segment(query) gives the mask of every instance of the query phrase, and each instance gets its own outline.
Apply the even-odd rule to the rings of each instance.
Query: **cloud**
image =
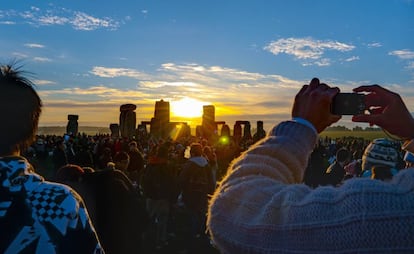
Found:
[[[305,38],[286,38],[273,41],[264,47],[264,50],[271,52],[275,55],[284,54],[292,55],[296,60],[300,60],[304,61],[303,65],[311,65],[315,64],[319,66],[326,66],[330,65],[329,58],[323,57],[326,51],[334,51],[345,52],[353,50],[355,46],[348,44],[336,41],[330,40],[316,40],[310,37]]]
[[[34,56],[33,61],[38,62],[51,62],[52,60],[48,58],[44,57],[35,57]]]
[[[141,87],[152,88],[171,87],[197,87],[198,85],[198,84],[191,82],[177,82],[159,81],[143,81],[139,83],[143,86]]]
[[[344,60],[347,62],[350,62],[360,60],[360,57],[358,56],[353,56]]]
[[[408,69],[414,69],[414,62],[409,62],[407,66]]]
[[[79,96],[87,96],[92,95],[95,97],[121,98],[129,98],[146,96],[141,92],[136,90],[126,89],[120,89],[101,85],[97,86],[93,86],[85,88],[76,87],[66,88],[58,90],[48,90],[42,91],[44,95],[48,95],[49,96],[53,94],[55,95],[59,94]]]
[[[137,86],[132,90],[141,92],[152,98],[161,99],[171,99],[186,96],[203,101],[226,101],[226,103],[241,103],[244,105],[250,105],[257,104],[258,99],[268,101],[274,100],[274,94],[283,94],[283,96],[288,96],[286,100],[291,101],[294,95],[304,82],[294,80],[278,75],[267,75],[219,66],[208,66],[191,63],[192,64],[185,64],[165,63],[158,68],[157,72],[151,74],[142,72],[138,70],[129,68],[113,68],[100,66],[94,67],[89,73],[103,78],[126,77],[132,78],[138,80]],[[107,98],[111,98],[111,93],[116,94],[121,93],[124,98],[130,98],[129,92],[122,92],[119,90],[116,92],[108,92]],[[98,91],[94,91],[88,90],[89,94],[103,95]],[[70,93],[80,94],[80,90],[75,90],[71,89]],[[261,111],[267,110],[262,107]],[[116,97],[121,99],[121,95]],[[105,91],[106,87],[101,90]],[[87,92],[83,89],[83,93]]]
[[[17,23],[13,21],[0,21],[0,24],[5,25],[14,25]]]
[[[37,85],[49,85],[56,84],[56,82],[47,80],[34,80],[33,83]]]
[[[41,44],[31,43],[27,43],[23,45],[26,47],[31,48],[44,48],[45,46]]]
[[[13,52],[12,55],[17,57],[20,58],[26,58],[29,56],[25,54],[20,52]]]
[[[375,43],[371,43],[367,44],[367,47],[370,48],[375,48],[382,47],[382,44],[378,42],[373,42]]]
[[[106,18],[97,18],[82,12],[76,12],[73,19],[72,18],[71,23],[76,30],[83,30],[88,31],[95,30],[99,28],[107,28],[112,30],[116,30],[119,26],[119,22],[114,21],[110,18],[104,17]]]
[[[392,51],[388,53],[389,55],[396,56],[401,59],[405,60],[410,59],[414,59],[414,51],[408,50],[409,49],[404,49],[402,50],[398,50]]]
[[[77,30],[89,31],[93,30],[102,29],[115,30],[119,28],[121,22],[108,17],[96,17],[83,12],[71,10],[66,8],[62,8],[56,7],[45,10],[32,6],[29,10],[18,12],[14,10],[0,11],[0,24],[12,24],[23,23],[38,27],[39,26],[68,25]]]
[[[106,78],[125,77],[133,78],[138,79],[144,78],[147,76],[146,74],[133,69],[125,68],[111,68],[99,66],[95,66],[89,73],[90,73],[97,76]]]

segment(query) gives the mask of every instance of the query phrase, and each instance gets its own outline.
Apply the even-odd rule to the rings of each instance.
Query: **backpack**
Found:
[[[183,180],[182,196],[184,202],[188,207],[198,209],[203,209],[207,203],[208,195],[212,193],[214,189],[213,184],[213,179],[211,169],[209,165],[202,167],[197,164],[190,161],[186,163],[191,163],[190,166],[185,173],[186,175]]]
[[[141,181],[141,186],[144,196],[148,198],[156,200],[165,199],[170,199],[176,191],[174,190],[175,182],[175,178],[172,174],[171,164],[166,163],[162,163],[160,164],[148,164],[143,174]]]

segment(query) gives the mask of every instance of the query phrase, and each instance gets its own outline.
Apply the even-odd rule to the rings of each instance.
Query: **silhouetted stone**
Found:
[[[77,115],[69,115],[67,116],[68,122],[66,128],[66,133],[68,134],[77,135],[78,133],[78,122],[79,116]]]
[[[124,104],[120,106],[120,112],[121,110],[120,117],[120,121],[119,125],[121,136],[124,137],[132,138],[135,134],[136,126],[136,114],[134,110],[136,109],[136,105],[132,104]]]
[[[253,136],[253,141],[256,142],[261,139],[265,137],[266,135],[266,133],[264,129],[263,128],[263,121],[257,121],[257,130],[255,134]]]

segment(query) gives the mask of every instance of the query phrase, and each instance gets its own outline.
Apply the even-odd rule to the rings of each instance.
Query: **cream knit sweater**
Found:
[[[317,135],[307,126],[292,121],[288,121],[280,124],[273,129],[266,138],[246,152],[232,163],[226,176],[215,193],[210,203],[207,225],[214,243],[221,252],[238,254],[243,253],[414,253],[414,169],[403,170],[388,183],[377,180],[355,178],[347,181],[340,187],[321,187],[312,189],[301,183],[308,158],[317,140]]]

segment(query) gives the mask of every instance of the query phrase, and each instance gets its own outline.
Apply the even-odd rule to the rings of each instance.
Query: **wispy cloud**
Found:
[[[358,56],[353,56],[344,60],[347,62],[350,62],[360,60],[360,57]]]
[[[106,28],[116,30],[119,26],[119,22],[117,22],[108,17],[102,18],[97,18],[82,12],[76,12],[71,22],[76,30],[87,30],[85,31],[95,30],[99,28]]]
[[[7,25],[20,23],[24,23],[36,26],[68,25],[77,30],[89,31],[99,29],[115,30],[119,28],[121,22],[109,17],[96,17],[86,13],[63,8],[56,7],[45,10],[32,6],[29,10],[18,12],[14,10],[4,10],[0,12],[0,24]]]
[[[19,58],[26,58],[29,56],[27,54],[19,52],[13,52],[12,55]]]
[[[17,23],[13,21],[0,21],[0,24],[3,25],[14,25]]]
[[[37,85],[51,85],[56,84],[56,82],[47,80],[34,80],[33,83]]]
[[[413,62],[414,56],[414,51],[407,49],[401,49],[403,50],[398,50],[392,51],[387,54],[394,56],[395,56],[407,63],[408,64],[404,67],[409,70],[414,70],[414,60]]]
[[[107,78],[124,77],[128,77],[138,79],[146,78],[147,74],[144,73],[133,69],[125,68],[111,68],[99,66],[95,66],[90,72],[92,74],[101,77]]]
[[[382,47],[382,44],[378,42],[375,42],[367,44],[367,47],[370,48],[375,48]]]
[[[336,41],[330,40],[317,40],[310,37],[304,38],[285,38],[273,41],[264,47],[264,49],[276,55],[284,53],[285,54],[292,55],[295,59],[300,60],[304,60],[303,65],[310,65],[315,64],[321,66],[326,66],[330,65],[330,60],[323,55],[328,51],[334,51],[345,52],[353,50],[355,46],[348,44]]]
[[[32,48],[44,48],[45,46],[41,44],[33,43],[28,43],[24,44],[25,47]]]
[[[136,78],[138,82],[137,90],[149,95],[153,98],[157,99],[177,100],[180,98],[187,96],[201,101],[215,104],[221,100],[222,104],[217,106],[223,110],[219,114],[232,114],[241,108],[246,112],[250,110],[253,106],[262,113],[270,113],[275,109],[259,105],[257,101],[272,101],[277,93],[279,105],[290,105],[295,93],[305,83],[300,81],[294,80],[278,75],[267,75],[219,66],[206,66],[193,63],[189,64],[166,63],[161,65],[157,72],[151,74],[132,69],[100,67],[94,67],[90,73],[103,77],[109,78],[116,77],[125,77]],[[289,115],[289,107],[276,109],[279,111],[285,111]],[[233,104],[238,105],[238,109],[229,109]],[[141,76],[146,76],[145,80],[141,80]],[[130,95],[125,95],[128,99]],[[222,109],[228,109],[228,111]]]
[[[49,58],[43,57],[35,57],[34,56],[33,61],[38,62],[51,62],[53,61]]]
[[[397,50],[389,52],[389,55],[396,56],[401,59],[405,60],[410,59],[414,59],[414,51],[412,51],[407,49],[403,49],[401,50]]]

